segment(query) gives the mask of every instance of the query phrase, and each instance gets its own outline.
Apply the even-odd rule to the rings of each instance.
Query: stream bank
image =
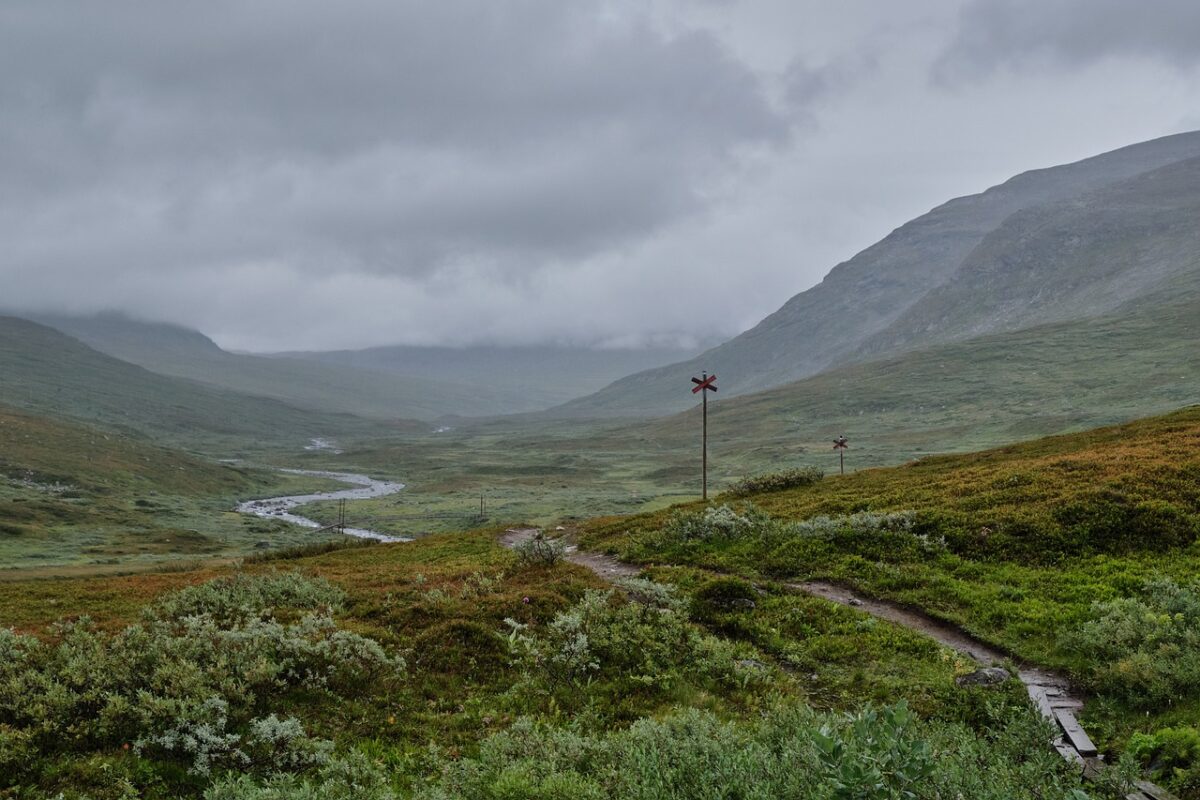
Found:
[[[335,491],[249,500],[239,504],[236,508],[238,512],[268,519],[278,519],[310,529],[324,530],[335,526],[322,526],[319,522],[292,512],[295,508],[316,502],[326,501],[371,499],[397,493],[406,487],[403,483],[380,481],[361,474],[326,471],[293,469],[279,470],[291,474],[327,478],[351,484],[353,488]],[[384,542],[411,542],[411,537],[398,537],[362,528],[346,527],[341,530],[345,535]]]

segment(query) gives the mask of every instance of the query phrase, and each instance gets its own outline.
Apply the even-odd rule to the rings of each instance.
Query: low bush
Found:
[[[1092,688],[1120,699],[1135,708],[1154,709],[1200,694],[1200,584],[1179,584],[1168,578],[1157,578],[1146,583],[1140,595],[1096,604],[1092,608],[1090,621],[1060,637],[1063,648],[1083,656],[1093,667],[1087,677]]]
[[[712,622],[727,614],[741,612],[754,609],[759,598],[759,594],[750,583],[737,578],[725,577],[711,580],[702,585],[693,593],[692,614],[694,619],[704,622]]]
[[[508,641],[514,661],[522,671],[530,688],[556,696],[560,702],[578,704],[584,699],[578,690],[602,680],[616,693],[664,693],[682,683],[739,685],[747,679],[736,666],[741,654],[736,646],[709,635],[689,623],[679,607],[661,607],[623,600],[616,590],[589,590],[579,602],[559,614],[546,626],[532,627],[510,620]]]
[[[399,796],[393,791],[386,773],[359,753],[351,753],[343,757],[332,759],[319,770],[314,780],[306,780],[291,774],[276,774],[261,782],[246,774],[229,775],[215,782],[204,794],[204,800],[398,800]]]
[[[332,745],[309,736],[300,720],[274,714],[296,697],[349,697],[398,675],[404,664],[371,639],[340,629],[328,611],[342,599],[333,585],[294,574],[224,578],[171,595],[147,610],[140,623],[113,634],[97,631],[86,618],[55,625],[47,641],[0,629],[0,760],[14,761],[31,743],[41,755],[69,755],[109,749],[131,749],[151,759],[179,763],[195,775],[205,775],[217,768],[235,768],[260,772],[305,769],[327,762]],[[288,623],[275,618],[278,611],[294,619]]]
[[[647,545],[658,546],[691,542],[724,542],[739,541],[770,548],[801,540],[824,542],[844,551],[879,558],[887,556],[918,555],[931,549],[945,549],[945,540],[928,525],[923,525],[914,512],[864,512],[837,516],[819,515],[796,523],[777,519],[750,504],[737,509],[727,505],[710,507],[698,512],[676,512],[659,531],[648,538]]]
[[[1022,796],[1052,800],[1087,800],[1068,766],[1049,747],[1051,732],[1029,709],[1007,709],[1004,726],[983,737],[959,725],[920,722],[904,703],[849,715],[816,712],[804,706],[776,705],[750,721],[730,722],[696,709],[677,711],[661,719],[642,719],[622,731],[592,734],[523,721],[483,742],[478,757],[447,762],[437,783],[416,793],[421,800],[477,800],[499,798],[611,798],[618,800],[717,798],[823,800],[886,800],[968,797],[977,800],[1009,800]]]
[[[616,585],[633,601],[650,607],[678,612],[684,609],[686,602],[677,594],[676,586],[638,577],[624,577],[616,580]]]
[[[520,566],[552,566],[558,563],[565,557],[565,544],[559,539],[546,538],[541,532],[519,542],[513,548]]]
[[[817,467],[807,466],[743,478],[727,488],[725,493],[733,497],[743,497],[754,494],[779,491],[813,485],[823,479],[825,473]]]
[[[1191,793],[1200,787],[1200,730],[1194,727],[1163,728],[1153,734],[1134,734],[1130,739],[1127,750],[1154,779],[1166,784],[1167,788],[1183,793]]]
[[[264,574],[237,573],[231,576],[218,578],[168,594],[150,607],[153,618],[178,619],[189,616],[206,615],[217,621],[224,622],[269,616],[278,609],[288,609],[293,611],[322,610],[332,613],[341,609],[345,596],[341,590],[322,578],[310,578],[295,572],[272,572]]]
[[[1055,511],[1054,518],[1062,526],[1065,541],[1078,552],[1124,553],[1142,550],[1162,551],[1190,544],[1200,535],[1196,519],[1171,503],[1158,499],[1134,500],[1117,491],[1106,490],[1086,493]]]
[[[707,507],[701,512],[683,512],[675,514],[668,522],[663,532],[672,538],[684,541],[707,540],[721,538],[739,538],[751,534],[759,524],[766,522],[765,515],[759,515],[751,505],[740,513],[727,505]]]

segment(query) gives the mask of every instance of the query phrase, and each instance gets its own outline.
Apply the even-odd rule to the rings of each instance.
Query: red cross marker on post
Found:
[[[691,382],[696,385],[691,389],[693,394],[701,393],[702,397],[702,410],[703,423],[702,446],[702,500],[707,501],[707,396],[710,391],[715,393],[718,389],[715,385],[716,375],[709,376],[707,372],[703,372],[701,378],[692,377]]]
[[[848,447],[848,440],[843,434],[833,441],[833,448],[839,453],[840,470],[841,474],[844,474],[844,452]]]

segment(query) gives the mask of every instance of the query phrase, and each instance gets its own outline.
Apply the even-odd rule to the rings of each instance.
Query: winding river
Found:
[[[260,499],[243,502],[236,507],[236,511],[268,519],[278,519],[308,528],[319,529],[326,527],[316,521],[292,512],[297,507],[320,501],[353,500],[369,499],[394,494],[405,488],[405,484],[376,480],[361,474],[293,469],[280,470],[292,474],[327,478],[350,484],[353,488],[328,492]],[[411,541],[410,537],[397,537],[365,529],[347,527],[343,530],[346,535],[385,542],[402,542]]]

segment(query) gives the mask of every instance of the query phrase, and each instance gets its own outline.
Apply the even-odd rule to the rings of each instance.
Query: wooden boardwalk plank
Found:
[[[1135,787],[1151,800],[1177,800],[1176,797],[1160,787],[1145,781],[1135,781]]]
[[[1054,714],[1072,746],[1085,758],[1097,755],[1099,751],[1079,723],[1072,712],[1066,709],[1055,709]]]
[[[1048,719],[1052,721],[1056,721],[1053,709],[1046,691],[1043,686],[1031,685],[1027,687],[1029,696],[1033,701],[1040,713]]]

